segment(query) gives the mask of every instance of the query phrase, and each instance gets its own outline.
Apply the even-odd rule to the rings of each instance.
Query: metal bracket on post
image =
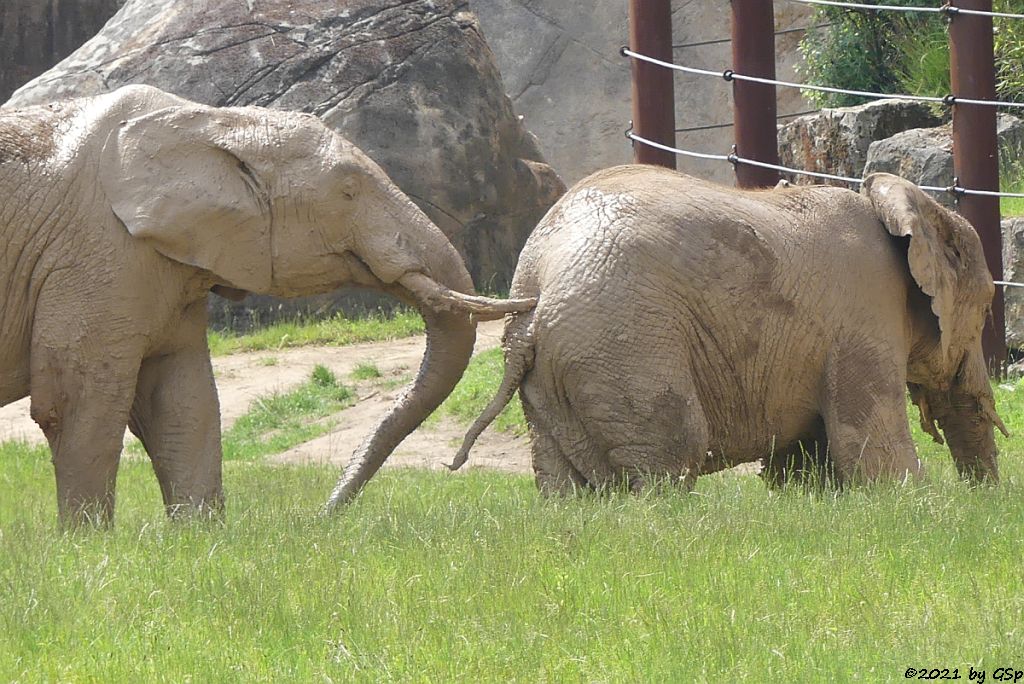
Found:
[[[953,184],[945,190],[953,197],[954,204],[959,212],[961,200],[964,196],[963,188],[959,176],[953,176]]]

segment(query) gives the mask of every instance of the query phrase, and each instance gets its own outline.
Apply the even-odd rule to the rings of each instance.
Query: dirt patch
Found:
[[[371,381],[355,382],[349,376],[359,364],[373,363],[386,379],[415,374],[425,349],[425,337],[419,336],[389,342],[360,344],[343,347],[309,347],[235,354],[213,359],[213,365],[221,406],[222,429],[226,429],[247,412],[254,399],[278,391],[286,391],[306,381],[317,363],[329,367],[343,383],[356,386],[358,399],[356,405],[333,416],[336,426],[330,433],[270,458],[273,463],[325,463],[344,464],[382,416],[403,386],[389,388]],[[447,418],[436,423],[419,428],[402,443],[388,461],[389,466],[442,468],[453,459],[466,427]],[[529,472],[529,448],[528,439],[489,429],[477,442],[467,467],[483,466],[514,472]],[[25,399],[0,408],[0,441],[21,439],[34,443],[46,443],[42,432],[29,416],[29,400]],[[501,320],[479,325],[475,354],[498,346],[503,328]]]
[[[332,417],[336,424],[329,433],[269,458],[270,463],[326,463],[344,465],[404,388],[405,383],[389,388],[382,387],[388,380],[415,372],[423,353],[424,338],[418,337],[393,343],[355,346],[337,350],[346,354],[333,365],[322,360],[314,360],[310,368],[317,363],[328,364],[346,384],[355,384],[359,398],[357,404]],[[466,426],[446,418],[419,428],[403,441],[387,461],[388,466],[442,469],[453,460],[464,435]],[[495,430],[487,430],[476,443],[469,466],[494,468],[510,472],[528,472],[530,468],[528,439]],[[499,346],[503,323],[496,321],[479,325],[474,355]],[[348,377],[352,370],[361,363],[373,363],[382,373],[382,380],[353,383]],[[299,382],[309,376],[307,372],[299,374]],[[282,357],[278,362],[291,364]],[[240,372],[249,373],[249,365]]]
[[[282,453],[268,458],[271,463],[327,463],[344,465],[358,447],[401,389],[391,393],[374,395],[335,416],[336,426],[327,434]],[[450,419],[442,419],[436,423],[418,428],[395,450],[387,462],[388,466],[442,469],[453,460],[464,436],[466,426]],[[511,472],[530,472],[529,439],[490,429],[476,441],[467,467],[485,467]]]

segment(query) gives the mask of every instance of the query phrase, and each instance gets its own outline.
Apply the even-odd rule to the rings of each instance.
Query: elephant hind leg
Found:
[[[655,383],[639,387],[615,378],[597,388],[591,387],[603,401],[588,393],[590,400],[581,403],[585,414],[581,419],[592,442],[603,449],[602,470],[612,475],[605,477],[604,486],[627,486],[631,492],[638,493],[650,487],[677,487],[689,492],[707,464],[710,442],[710,431],[705,413],[689,379],[674,376],[668,383]],[[664,365],[657,370],[640,371],[637,377],[652,378],[664,377]]]
[[[673,483],[690,489],[705,463],[709,447],[709,426],[691,380],[679,371],[667,375],[665,371],[679,365],[667,351],[661,357],[631,358],[617,362],[589,363],[551,369],[539,362],[523,379],[520,395],[531,430],[534,468],[539,488],[548,492],[570,492],[584,485],[600,490],[625,486],[636,493],[654,484]]]
[[[562,450],[554,434],[550,422],[543,411],[539,410],[530,397],[530,392],[525,390],[520,393],[525,417],[529,425],[531,445],[532,463],[537,486],[543,495],[568,495],[589,487],[587,480]]]
[[[674,491],[691,492],[695,484],[700,468],[684,465],[684,460],[665,458],[670,455],[678,457],[678,454],[670,454],[657,446],[645,445],[630,445],[615,448],[609,451],[608,458],[619,475],[617,481],[631,493],[638,494],[651,490],[658,492]],[[669,463],[670,460],[679,463],[663,467],[651,467],[656,463]]]
[[[587,480],[562,452],[553,436],[548,432],[543,432],[531,429],[531,443],[532,461],[537,487],[544,496],[567,495],[591,488]]]

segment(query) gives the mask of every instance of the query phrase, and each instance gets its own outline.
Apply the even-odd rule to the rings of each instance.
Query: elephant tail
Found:
[[[507,323],[503,341],[505,353],[505,369],[502,381],[495,395],[469,429],[455,458],[448,468],[453,471],[463,466],[468,459],[469,452],[479,436],[501,412],[514,395],[527,371],[532,367],[534,358],[534,322],[536,309],[525,313],[512,316]]]

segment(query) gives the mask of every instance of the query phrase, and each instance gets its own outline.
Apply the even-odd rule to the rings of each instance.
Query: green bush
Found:
[[[1024,20],[1011,20],[1007,19],[996,22],[995,43],[997,74],[997,89],[1000,99],[1016,102],[1024,102],[1024,71],[1020,68],[1024,60]],[[1002,0],[995,3],[996,9],[1003,12],[1024,13],[1024,0]]]
[[[948,35],[945,25],[940,23],[929,27],[924,30],[898,38],[896,44],[900,57],[900,61],[896,69],[897,81],[892,92],[898,91],[923,96],[941,97],[951,93],[950,70],[950,59]],[[942,115],[949,116],[949,110],[944,106],[936,105]]]
[[[946,21],[941,15],[876,11],[850,11],[834,7],[817,9],[812,23],[827,26],[807,32],[799,47],[806,61],[802,70],[807,82],[836,87],[886,93],[904,92],[917,95],[943,96],[951,92],[949,72],[949,51]],[[995,19],[995,46],[998,98],[1009,101],[1024,101],[1024,72],[1020,68],[1024,55],[1024,20]],[[821,107],[849,106],[866,102],[865,97],[805,91],[807,98]],[[1024,13],[1024,0],[995,0],[995,11]],[[886,0],[885,4],[908,6],[934,7],[937,3],[932,0]],[[871,4],[883,4],[877,0],[862,0]]]
[[[900,79],[900,70],[903,60],[900,44],[902,37],[941,27],[941,17],[932,14],[874,11],[850,11],[835,7],[820,7],[815,13],[812,23],[824,27],[808,31],[799,46],[806,62],[803,71],[808,82],[822,85],[875,92],[895,92]],[[805,91],[806,97],[817,105],[825,107],[848,106],[866,102],[865,98],[848,95]],[[934,0],[886,0],[886,4],[896,4],[906,6],[935,6]],[[882,4],[876,0],[864,0],[870,4]]]

